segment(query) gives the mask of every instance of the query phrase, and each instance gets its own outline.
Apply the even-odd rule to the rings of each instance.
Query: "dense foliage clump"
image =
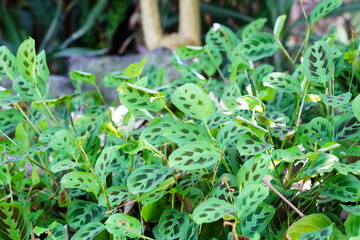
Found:
[[[307,35],[295,58],[284,48],[279,38],[286,16],[280,16],[277,20],[273,33],[261,32],[265,19],[256,20],[237,33],[220,24],[215,24],[206,35],[206,44],[202,47],[183,46],[173,52],[173,64],[181,74],[178,79],[166,83],[163,69],[146,69],[146,59],[130,65],[122,71],[107,74],[103,80],[105,86],[118,88],[120,103],[105,104],[94,74],[74,70],[69,74],[77,90],[72,94],[49,100],[46,82],[49,76],[45,53],[36,54],[34,40],[30,38],[22,43],[15,57],[4,45],[0,49],[0,75],[13,81],[12,89],[1,89],[0,96],[1,169],[0,174],[0,239],[27,239],[39,236],[48,239],[178,239],[346,239],[360,237],[359,179],[360,167],[360,106],[359,87],[360,81],[359,42],[352,39],[351,44],[343,46],[336,43],[334,33],[330,33],[318,41],[309,42],[312,26],[321,18],[340,5],[341,1],[324,0],[312,12],[307,21]],[[283,55],[289,65],[287,71],[276,72],[274,67],[264,61],[275,54]],[[93,85],[97,91],[93,94],[81,91],[81,83]]]

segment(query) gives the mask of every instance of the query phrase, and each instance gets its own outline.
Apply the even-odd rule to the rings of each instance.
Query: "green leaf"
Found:
[[[341,141],[348,140],[354,138],[359,137],[360,133],[360,121],[359,121],[352,115],[348,116],[339,116],[339,120],[335,122],[335,140],[337,141]]]
[[[1,202],[0,205],[0,239],[15,239],[29,239],[31,229],[30,222],[27,217],[28,216],[25,211],[22,205],[16,202],[12,203]]]
[[[360,120],[360,93],[352,102],[352,108],[354,115],[357,119],[359,122]]]
[[[271,149],[273,146],[273,145],[254,140],[249,134],[245,134],[241,136],[241,137],[238,141],[236,147],[240,154],[248,156],[249,155],[256,155],[266,151],[267,150]]]
[[[254,237],[256,233],[260,233],[264,231],[267,226],[272,219],[275,213],[275,211],[274,207],[266,203],[262,203],[255,209],[257,210],[253,211],[245,217],[242,217],[240,221],[240,229],[242,234],[248,237]]]
[[[91,84],[91,85],[95,85],[96,77],[95,75],[87,72],[73,70],[73,71],[70,72],[69,75],[72,80],[79,81]]]
[[[77,163],[73,161],[68,159],[65,159],[58,162],[51,166],[51,171],[54,173],[71,169],[73,169],[82,165],[81,163]]]
[[[326,196],[345,202],[355,202],[359,200],[360,194],[359,189],[360,181],[358,178],[351,174],[347,175],[338,175],[334,176],[327,181],[325,185],[320,191],[320,193]]]
[[[39,142],[46,143],[50,143],[51,140],[54,134],[63,129],[62,127],[52,127],[54,128],[50,128],[42,132],[39,138]]]
[[[320,173],[326,173],[331,172],[334,168],[335,164],[338,160],[338,158],[334,155],[329,154],[325,153],[318,153],[315,160],[311,160],[309,159],[298,173],[296,177],[296,179],[301,179],[306,177],[310,177]]]
[[[128,199],[134,195],[128,190],[129,189],[125,186],[113,186],[111,187],[106,189],[106,191],[107,197],[111,207],[116,207],[116,206],[121,204],[124,200]],[[106,207],[106,202],[103,194],[102,193],[99,197],[98,205],[101,206]]]
[[[348,173],[352,173],[357,175],[358,174],[360,173],[360,161],[357,161],[353,163],[348,164],[339,162],[340,161],[336,161],[335,164],[335,168],[339,173],[344,175],[348,175]],[[358,154],[357,156],[359,156]]]
[[[7,109],[0,112],[0,130],[6,134],[7,134],[14,130],[19,123],[23,121],[24,121],[24,117],[22,115],[18,110],[12,109]]]
[[[140,235],[142,230],[140,221],[137,219],[128,215],[120,213],[117,213],[110,216],[105,223],[106,229],[112,234],[116,236],[121,237],[121,236],[131,238],[135,238]]]
[[[49,78],[50,73],[49,69],[47,65],[46,59],[46,55],[44,50],[42,50],[36,57],[36,74],[42,78],[43,80],[47,80],[48,76]]]
[[[332,77],[332,70],[334,70],[334,64],[333,59],[331,56],[331,50],[329,46],[326,42],[322,41],[318,41],[311,47],[307,49],[304,55],[304,60],[302,64],[303,68],[303,72],[306,77],[311,81],[322,84],[330,81]]]
[[[167,176],[173,172],[173,169],[171,168],[159,165],[145,165],[139,168],[138,168],[131,173],[127,180],[127,185],[129,189],[129,191],[135,194],[143,192],[147,192],[151,190],[166,179]]]
[[[125,158],[125,154],[121,151],[119,150],[119,146],[112,146],[110,147],[105,147],[102,151],[99,157],[97,158],[95,166],[95,173],[99,178],[99,179],[104,185],[106,182],[106,177],[112,172],[121,168],[125,168],[127,162]]]
[[[18,74],[17,63],[16,57],[14,56],[6,46],[1,46],[0,49],[0,77],[2,76],[9,79],[13,80],[17,75]]]
[[[219,126],[228,122],[232,120],[231,119],[230,116],[226,115],[222,113],[217,112],[213,112],[215,113],[211,114],[207,121],[207,124],[210,130],[211,129],[218,128]]]
[[[51,148],[52,148],[56,151],[58,151],[62,153],[67,153],[73,156],[77,153],[77,147],[74,139],[69,131],[64,129],[61,129],[53,135],[51,140],[50,143]]]
[[[31,38],[30,38],[26,40],[19,46],[17,54],[17,63],[18,69],[22,77],[29,82],[33,82],[33,83],[37,82],[36,73],[36,58],[35,45],[35,41]]]
[[[185,145],[179,148],[172,152],[172,153],[169,157],[169,166],[172,167],[177,168],[181,170],[198,170],[203,168],[207,168],[213,165],[220,160],[221,156],[217,150],[212,144],[207,141],[195,141],[197,142],[192,142]]]
[[[93,192],[97,193],[99,190],[99,186],[98,184],[91,173],[76,171],[68,173],[62,177],[61,182],[62,185],[67,188],[75,188],[83,190],[89,192]]]
[[[272,35],[268,33],[258,33],[249,38],[240,45],[240,49],[242,49],[241,53],[245,59],[249,60],[250,61],[255,61],[259,60],[263,58],[272,56],[278,49],[278,45]]]
[[[13,82],[13,86],[12,86],[14,91],[20,94],[21,98],[26,101],[37,101],[41,100],[41,98],[37,92],[35,88],[35,86],[33,82],[30,82],[26,80],[21,76],[17,76],[14,80]],[[45,89],[43,88],[38,88],[40,92],[40,93],[43,97],[45,94]]]
[[[159,190],[155,191],[156,189],[155,187],[155,189],[148,193],[148,192],[143,193],[140,198],[140,201],[143,206],[147,206],[156,202],[166,195],[167,193],[167,191],[163,191]],[[161,187],[156,187],[159,188]]]
[[[273,151],[272,152],[273,159],[279,160],[292,163],[293,162],[296,160],[305,158],[305,154],[300,150],[298,146],[293,146],[293,147],[285,149],[277,149]]]
[[[241,34],[243,40],[247,39],[253,36],[259,32],[261,31],[261,30],[264,26],[267,21],[267,19],[265,18],[260,18],[253,21],[247,25],[246,25]]]
[[[146,109],[153,111],[158,111],[163,108],[163,104],[160,98],[164,98],[166,96],[162,93],[158,93],[157,91],[150,90],[145,88],[139,87],[135,85],[123,82],[119,87],[118,90],[120,94],[120,100],[123,105],[130,110]]]
[[[241,109],[242,102],[240,101],[242,100],[240,90],[237,84],[235,83],[231,83],[225,87],[225,89],[221,97],[221,102],[228,110],[233,111],[237,109]]]
[[[290,75],[283,73],[277,72],[275,72],[270,74],[263,78],[263,85],[266,86],[273,88],[281,92],[297,93],[301,92],[300,83],[297,79]]]
[[[307,239],[317,240],[330,239],[331,234],[332,236],[333,229],[333,225],[329,225],[328,227],[324,228],[314,231],[301,234],[299,240],[309,240]]]
[[[125,82],[129,82],[132,78],[130,78],[124,75],[123,72],[111,72],[113,73],[108,73],[104,75],[103,80],[104,86],[107,87],[118,87],[121,83],[125,81]]]
[[[282,31],[287,17],[286,15],[282,15],[278,17],[277,17],[274,27],[273,33],[276,38],[280,38],[281,31]]]
[[[139,138],[139,140],[144,141],[146,141],[152,145],[157,146],[155,145],[160,145],[165,142],[167,142],[167,140],[164,134],[165,131],[170,128],[178,122],[172,118],[166,117],[161,117],[153,120],[150,125],[143,129]]]
[[[126,68],[124,70],[124,74],[128,77],[132,78],[135,77],[139,77],[143,71],[144,66],[148,59],[149,58],[143,58],[139,63],[135,63],[131,64]]]
[[[197,56],[203,52],[204,51],[204,47],[198,46],[179,46],[175,51],[175,52],[180,59],[185,60],[193,58]]]
[[[87,225],[81,227],[72,237],[71,240],[92,240],[104,230],[105,230],[105,225],[100,222],[93,222],[86,224]]]
[[[317,21],[325,16],[332,11],[337,8],[342,4],[342,0],[324,0],[316,6],[312,11],[310,15],[310,19],[311,25],[314,25]]]
[[[95,203],[76,199],[74,200],[73,200],[68,208],[66,215],[66,220],[70,227],[74,229],[76,229],[82,227],[87,224],[93,222],[99,222],[103,219],[105,218],[105,209],[101,207],[100,207]]]
[[[312,214],[304,217],[293,223],[288,229],[286,235],[287,238],[294,240],[298,240],[302,234],[311,232],[325,228],[331,225],[332,225],[332,223],[329,218],[326,215],[319,213],[315,214]]]
[[[215,46],[221,51],[230,51],[236,43],[236,36],[231,29],[217,23],[214,23],[212,28],[208,31],[205,38],[206,44]]]
[[[187,115],[193,118],[200,120],[207,120],[214,110],[214,103],[210,98],[200,87],[196,85],[191,83],[187,83],[180,87],[172,94],[171,99],[175,106]]]
[[[295,133],[295,127],[289,126],[273,125],[271,128],[271,130],[272,136],[277,137],[282,137],[291,135]]]
[[[165,130],[163,136],[170,140],[171,141],[176,143],[180,146],[184,145],[191,142],[202,141],[206,141],[211,142],[209,135],[207,132],[206,128],[204,126],[192,123],[176,123],[166,129]]]
[[[223,127],[221,128],[216,137],[216,142],[218,146],[222,149],[227,148],[225,147],[230,147],[236,144],[237,141],[244,133],[245,132],[243,128],[236,123],[236,122],[233,121],[228,123]]]
[[[330,106],[335,108],[336,107],[342,106],[348,104],[350,100],[352,95],[350,92],[347,92],[336,96],[330,95],[320,94],[322,100],[325,105]]]
[[[199,63],[201,67],[207,76],[211,76],[215,74],[218,68],[221,64],[223,60],[222,57],[220,50],[215,46],[213,45],[205,45],[204,47],[204,51],[199,56]]]
[[[233,213],[235,211],[236,207],[233,205],[223,200],[218,199],[214,198],[209,198],[206,200],[194,209],[193,216],[194,221],[198,224],[200,224],[214,222],[220,219],[227,214]]]
[[[360,236],[360,227],[359,229],[360,216],[356,215],[355,215],[351,213],[347,218],[344,224],[345,228],[345,230],[347,237],[353,236],[356,237]]]
[[[175,209],[168,209],[163,212],[163,213],[160,218],[158,226],[160,233],[160,234],[164,239],[173,240],[171,239],[176,239],[182,236],[186,230],[190,222],[190,220],[187,214],[186,213],[182,213]]]
[[[244,189],[245,187],[250,185],[253,184],[260,183],[263,178],[268,172],[270,164],[271,157],[269,155],[261,154],[256,156],[255,156],[245,162],[241,167],[237,174],[237,178],[239,186],[240,189]]]
[[[269,192],[268,188],[259,183],[256,184],[252,184],[248,185],[243,189],[235,200],[236,206],[236,215],[237,215],[239,219],[243,219],[248,215],[257,209],[257,208],[265,199],[269,194]]]
[[[340,204],[341,207],[346,211],[354,215],[359,216],[360,216],[360,205],[353,206],[343,205],[345,204]]]

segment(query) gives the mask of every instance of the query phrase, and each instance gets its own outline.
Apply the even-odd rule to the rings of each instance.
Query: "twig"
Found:
[[[286,203],[301,217],[305,217],[305,214],[304,214],[297,208],[287,199],[278,191],[273,187],[270,183],[263,179],[262,182],[266,185],[277,195]]]

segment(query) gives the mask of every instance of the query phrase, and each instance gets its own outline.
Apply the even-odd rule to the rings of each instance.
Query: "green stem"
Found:
[[[56,124],[58,126],[60,126],[59,122],[57,120],[51,111],[46,104],[46,103],[38,88],[34,85],[34,89],[35,89],[37,93],[40,98],[41,101],[44,106],[46,111],[47,111],[49,115],[53,120]]]
[[[307,94],[308,89],[310,84],[309,80],[305,77],[304,82],[305,80],[305,84],[304,89],[302,95],[302,99],[300,107],[297,115],[297,119],[295,124],[297,128],[300,124],[300,120],[304,105]]]
[[[95,87],[98,94],[100,98],[104,105],[106,105],[106,103],[102,94],[99,88],[96,84],[92,85]]]
[[[279,46],[281,50],[284,54],[285,56],[292,64],[293,65],[296,67],[296,64],[287,51],[284,47],[280,40],[279,39],[275,37],[275,39]]]

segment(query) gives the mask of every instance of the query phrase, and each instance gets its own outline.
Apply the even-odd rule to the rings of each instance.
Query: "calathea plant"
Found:
[[[13,81],[13,89],[1,89],[0,96],[1,169],[0,174],[0,239],[26,239],[39,237],[49,239],[214,239],[354,239],[360,235],[358,224],[360,220],[359,200],[360,112],[358,91],[360,79],[359,42],[353,39],[353,44],[344,46],[337,44],[332,32],[315,42],[310,42],[311,29],[318,20],[340,5],[341,1],[323,0],[306,19],[307,34],[303,45],[294,59],[281,43],[280,36],[286,17],[278,17],[273,33],[261,32],[266,20],[258,19],[236,33],[224,26],[215,24],[206,35],[206,44],[202,47],[183,46],[174,51],[173,64],[182,73],[179,78],[166,85],[164,79],[164,70],[146,70],[146,60],[132,64],[122,71],[107,74],[103,80],[105,86],[116,87],[119,92],[119,102],[108,106],[103,100],[94,74],[78,71],[69,72],[77,88],[74,94],[52,99],[48,98],[46,81],[49,75],[44,51],[36,55],[34,40],[30,39],[23,42],[15,56],[4,45],[0,49],[0,75]],[[262,61],[277,52],[284,56],[287,70],[280,71]],[[95,86],[96,93],[81,92],[81,82]]]

